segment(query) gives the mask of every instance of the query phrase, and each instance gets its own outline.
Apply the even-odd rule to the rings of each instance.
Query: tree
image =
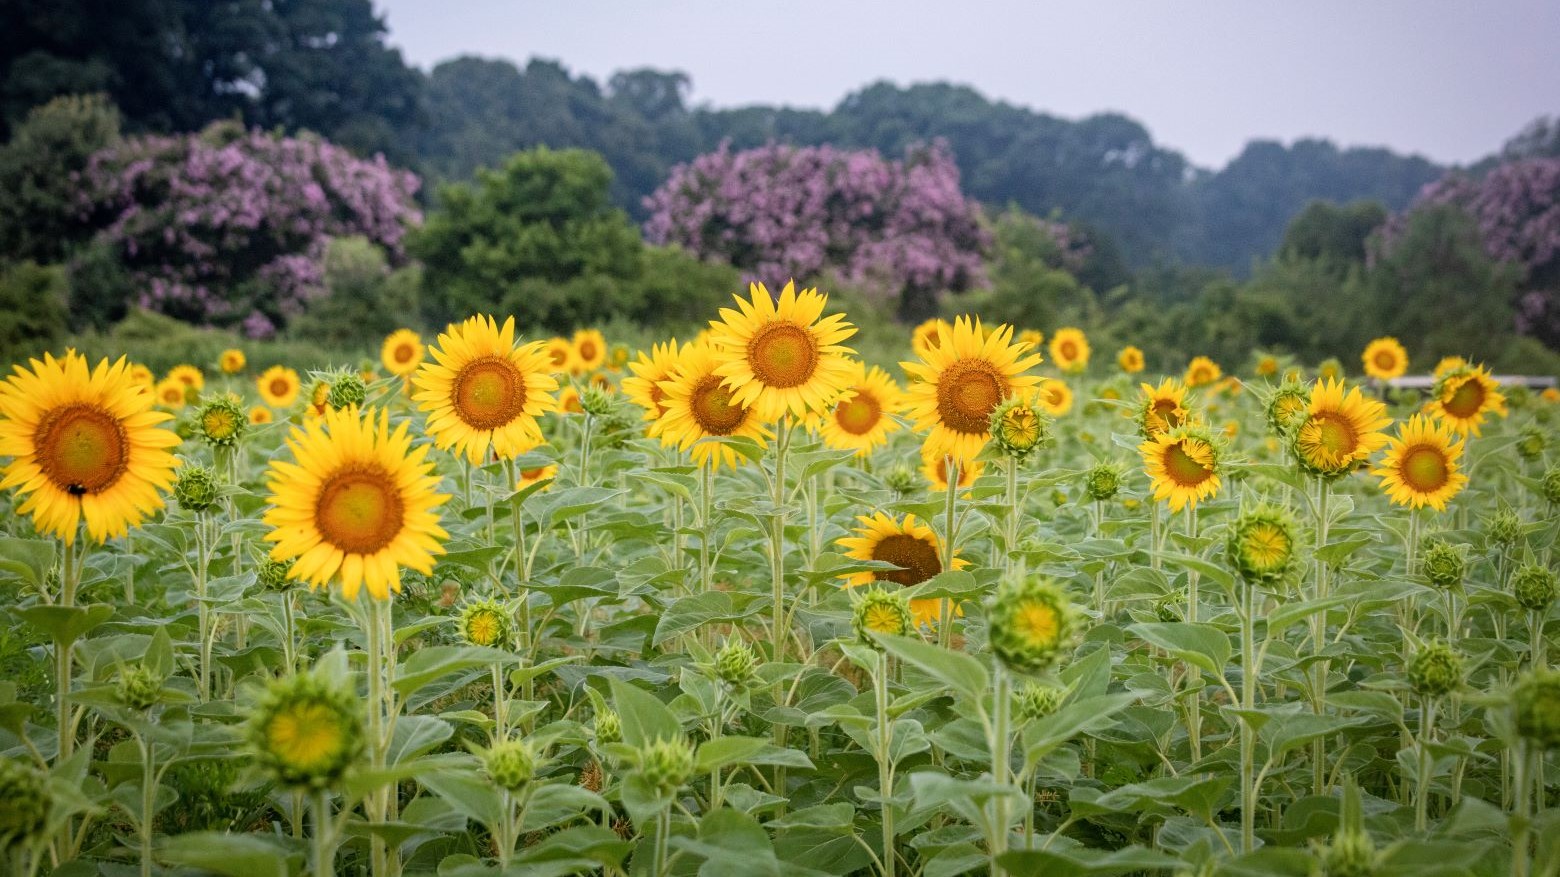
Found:
[[[75,176],[84,170],[92,155],[118,141],[120,120],[117,110],[102,95],[59,97],[31,111],[8,144],[0,147],[0,205],[0,253],[10,258],[55,263],[63,261],[71,248],[85,238],[89,230],[79,218],[80,208],[75,196]]]
[[[63,337],[67,329],[66,308],[66,287],[64,273],[58,266],[41,267],[31,262],[9,263],[0,262],[0,363],[10,363],[52,347]]]
[[[1384,205],[1374,201],[1357,201],[1347,205],[1339,205],[1324,201],[1312,201],[1287,225],[1279,251],[1280,258],[1323,259],[1340,266],[1363,263],[1367,256],[1367,241],[1372,233],[1386,221],[1388,213]]]
[[[421,268],[415,264],[392,270],[384,249],[362,236],[333,238],[327,245],[322,263],[323,294],[308,303],[306,311],[292,323],[290,335],[320,343],[335,350],[372,345],[415,318],[419,311],[419,297],[422,280]]]

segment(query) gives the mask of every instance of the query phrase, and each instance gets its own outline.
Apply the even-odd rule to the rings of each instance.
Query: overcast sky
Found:
[[[1110,109],[1143,121],[1159,143],[1178,149],[1202,166],[1221,167],[1249,140],[1325,136],[1343,145],[1382,145],[1445,162],[1467,163],[1489,153],[1537,115],[1560,113],[1560,5],[1553,0],[1499,0],[1489,3],[1436,0],[1172,0],[1048,2],[1044,0],[897,0],[891,3],[823,0],[374,0],[387,17],[392,42],[422,69],[461,53],[512,59],[547,57],[603,82],[615,70],[643,66],[687,71],[693,80],[693,101],[723,107],[757,103],[826,108],[870,81],[886,79],[899,83],[944,80],[971,85],[989,96],[1073,119]]]

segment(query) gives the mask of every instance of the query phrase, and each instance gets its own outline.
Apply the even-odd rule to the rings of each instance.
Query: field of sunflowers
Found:
[[[507,317],[475,316],[428,340],[406,329],[388,337],[378,370],[250,370],[239,350],[159,376],[134,363],[40,354],[0,384],[0,870],[13,875],[799,875],[1536,875],[1560,873],[1560,684],[1555,543],[1560,540],[1559,396],[1499,384],[1478,362],[1442,361],[1429,394],[1391,388],[1410,356],[1394,338],[1376,340],[1355,363],[1302,364],[1256,351],[1245,364],[1192,360],[1181,375],[1147,377],[1140,350],[1094,351],[1079,330],[931,320],[906,338],[900,364],[864,365],[850,347],[855,327],[816,291],[751,287],[696,337],[632,352],[591,330],[547,340]]]

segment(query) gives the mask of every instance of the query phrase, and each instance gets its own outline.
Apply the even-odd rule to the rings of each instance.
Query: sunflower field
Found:
[[[1198,357],[1176,376],[1146,376],[1143,350],[1093,351],[1083,331],[930,320],[905,337],[897,362],[863,363],[851,346],[857,328],[818,291],[753,286],[696,336],[631,351],[590,329],[568,338],[533,337],[511,317],[474,316],[431,339],[405,329],[385,339],[379,369],[252,369],[238,349],[158,375],[130,361],[38,353],[0,387],[0,871],[16,875],[756,875],[1516,875],[1560,874],[1560,617],[1554,546],[1560,539],[1559,395],[1500,384],[1480,363],[1443,360],[1428,394],[1394,388],[1410,357],[1397,339],[1373,341],[1356,365],[1300,363],[1258,351],[1239,365]]]

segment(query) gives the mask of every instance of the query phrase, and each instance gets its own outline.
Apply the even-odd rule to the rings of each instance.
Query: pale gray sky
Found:
[[[553,58],[602,82],[615,70],[645,66],[686,71],[693,79],[693,102],[725,107],[758,103],[827,108],[866,83],[884,78],[899,83],[944,80],[971,85],[988,96],[1071,118],[1111,109],[1144,122],[1159,143],[1181,150],[1200,166],[1221,167],[1249,140],[1325,136],[1343,145],[1382,145],[1445,162],[1467,163],[1488,154],[1535,116],[1560,112],[1560,5],[1552,0],[1498,0],[1488,3],[1435,0],[1079,0],[1065,3],[1030,0],[856,2],[839,0],[374,0],[409,61],[425,69],[458,53],[508,58],[521,63],[534,56]]]

